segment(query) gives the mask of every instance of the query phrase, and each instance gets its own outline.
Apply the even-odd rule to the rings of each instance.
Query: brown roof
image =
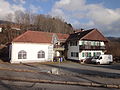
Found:
[[[96,29],[89,29],[91,30],[87,30],[80,32],[79,32],[72,34],[68,37],[67,41],[80,40],[90,40],[103,41],[109,41]]]
[[[69,34],[56,33],[56,34],[58,37],[58,39],[62,40],[66,39],[65,40],[69,37]]]
[[[68,41],[70,41],[79,40],[93,30],[85,30],[87,31],[78,32],[71,34],[70,35],[67,40]]]
[[[21,42],[34,43],[51,43],[53,34],[55,34],[55,33],[44,32],[36,31],[26,31],[26,32],[14,39],[13,42]],[[69,35],[67,34],[56,33],[57,37],[58,35],[58,39],[67,39]]]

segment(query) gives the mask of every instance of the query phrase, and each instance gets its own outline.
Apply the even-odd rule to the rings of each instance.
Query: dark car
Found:
[[[92,58],[94,57],[89,57],[85,59],[84,62],[84,63],[91,64],[92,64]]]
[[[119,56],[115,56],[114,58],[113,56],[113,62],[115,62],[120,63],[120,57]]]

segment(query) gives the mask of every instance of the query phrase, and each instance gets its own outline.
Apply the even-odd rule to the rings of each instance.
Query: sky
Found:
[[[4,20],[7,14],[10,13],[14,14],[15,11],[20,10],[24,12],[29,11],[33,12],[31,13],[41,14],[50,15],[54,17],[56,16],[60,18],[66,22],[69,23],[73,24],[72,25],[75,29],[82,28],[86,30],[88,29],[95,28],[96,28],[106,36],[120,37],[120,0],[0,0],[0,19],[3,20]]]

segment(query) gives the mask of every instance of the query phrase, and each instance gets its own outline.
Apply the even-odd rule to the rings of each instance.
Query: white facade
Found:
[[[0,32],[2,32],[2,28],[0,26]]]
[[[81,41],[77,41],[77,45],[75,45],[71,46],[69,41],[68,46],[67,58],[69,59],[76,60],[80,60],[90,57],[100,54],[104,54],[104,51],[102,50],[91,50],[93,49],[89,50],[84,49],[80,50],[79,46],[81,45],[82,47],[84,41],[84,45],[85,45],[95,46],[93,45],[97,46],[95,45],[105,46],[104,42],[102,41],[85,41],[79,40]],[[78,56],[70,55],[73,53],[78,53]]]
[[[23,63],[40,62],[52,61],[53,59],[53,53],[54,55],[53,46],[54,45],[50,44],[42,43],[44,44],[40,43],[21,43],[13,42],[11,46],[11,58],[10,62],[13,63],[21,63],[22,62]],[[21,51],[24,50],[26,53],[26,59],[22,59],[18,58],[18,53]],[[43,58],[38,58],[38,52],[40,51],[44,51],[45,57]]]
[[[91,53],[91,56],[94,56],[94,52],[96,55],[98,53],[103,54],[105,53],[101,50],[81,50],[83,51],[79,52],[79,60],[87,58],[87,56],[85,54],[83,57],[83,52],[84,54],[87,53]]]
[[[67,58],[70,59],[79,60],[79,57],[71,56],[72,51],[74,53],[79,53],[79,43],[77,41],[77,46],[73,45],[72,47],[70,44],[71,43],[68,43],[68,47]]]

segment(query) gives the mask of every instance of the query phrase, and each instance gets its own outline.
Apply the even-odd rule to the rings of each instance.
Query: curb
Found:
[[[28,78],[30,79],[24,78],[18,78],[16,77],[12,78],[4,77],[0,77],[0,80],[4,80],[13,81],[25,82],[29,82],[34,83],[32,82],[37,83],[46,83],[55,84],[68,85],[75,85],[84,86],[97,87],[111,88],[115,88],[119,89],[120,87],[120,85],[104,84],[90,83],[88,82],[89,83],[83,82],[73,82],[67,81],[69,82],[65,81],[60,81],[46,80],[34,79],[32,79]]]

